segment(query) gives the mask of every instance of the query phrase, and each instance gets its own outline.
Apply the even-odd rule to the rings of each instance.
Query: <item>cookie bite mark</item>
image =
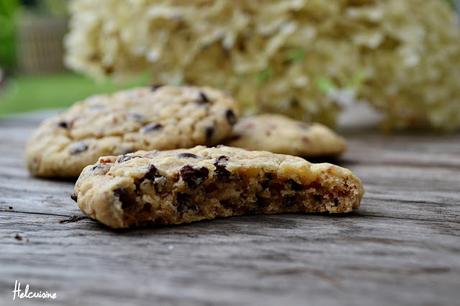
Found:
[[[152,155],[148,152],[137,152],[143,159],[134,159],[130,163],[110,164],[117,171],[95,174],[85,171],[76,183],[75,192],[78,196],[78,204],[85,213],[111,227],[122,228],[153,224],[178,224],[210,219],[248,214],[301,213],[316,212],[343,213],[358,208],[363,194],[363,188],[359,179],[346,169],[328,164],[311,164],[301,158],[256,151],[249,151],[223,146],[211,148],[200,146],[186,150],[159,151]],[[100,187],[105,186],[113,186],[113,203],[106,196],[109,192]],[[179,157],[182,153],[188,153],[199,158]],[[146,168],[145,159],[150,163]]]

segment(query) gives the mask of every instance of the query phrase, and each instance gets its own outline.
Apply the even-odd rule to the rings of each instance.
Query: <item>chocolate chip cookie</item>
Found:
[[[223,146],[208,148],[201,145],[190,149],[184,149],[165,151],[143,151],[117,156],[101,157],[96,164],[88,166],[84,169],[76,184],[73,197],[82,211],[89,216],[112,228],[124,228],[150,224],[177,224],[209,219],[247,214],[302,213],[313,212],[345,213],[358,208],[364,191],[360,180],[348,170],[331,164],[312,164],[299,157],[278,154],[262,151],[248,151],[243,149]]]
[[[231,134],[232,126],[238,121],[236,103],[230,96],[212,88],[164,86],[143,87],[119,92],[109,95],[94,96],[77,103],[64,113],[45,121],[32,136],[28,143],[26,151],[28,168],[33,175],[45,177],[77,177],[84,167],[97,161],[100,156],[109,155],[117,155],[140,150],[187,148],[197,145],[216,145]]]
[[[281,115],[269,114],[264,114],[240,119],[239,122],[235,125],[232,137],[226,143],[226,145],[244,148],[250,150],[262,150],[277,153],[295,155],[305,157],[336,156],[342,154],[346,149],[346,144],[344,139],[325,126],[318,123],[309,124],[304,122],[294,120]]]

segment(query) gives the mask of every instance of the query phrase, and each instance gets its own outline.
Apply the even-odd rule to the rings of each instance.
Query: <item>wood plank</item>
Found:
[[[74,183],[42,180],[30,177],[24,167],[23,156],[24,143],[35,125],[50,113],[41,113],[23,117],[0,120],[0,305],[13,305],[12,292],[15,279],[36,289],[55,291],[58,296],[57,303],[64,305],[244,305],[389,305],[456,305],[460,299],[460,164],[460,135],[403,135],[387,136],[374,132],[352,132],[348,133],[349,151],[338,163],[351,168],[363,180],[367,192],[360,210],[344,216],[316,215],[249,216],[194,223],[189,225],[113,231],[83,216],[69,197]],[[28,305],[43,305],[42,300],[27,300]]]

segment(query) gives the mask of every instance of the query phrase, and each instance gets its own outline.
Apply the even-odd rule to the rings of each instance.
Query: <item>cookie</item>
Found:
[[[109,95],[102,95],[91,97],[74,105],[66,112],[44,122],[33,135],[29,141],[26,150],[26,157],[29,170],[34,175],[44,177],[77,177],[85,166],[96,162],[100,156],[122,154],[139,150],[163,150],[193,147],[197,145],[216,145],[231,134],[232,126],[237,122],[237,112],[236,103],[232,98],[217,90],[209,88],[165,86],[153,86],[122,91]]]
[[[363,192],[363,187],[359,179],[348,170],[331,164],[312,164],[299,157],[271,153],[264,151],[248,151],[243,149],[224,146],[209,148],[202,146],[192,148],[166,151],[141,151],[114,157],[101,157],[97,163],[84,169],[76,184],[73,196],[81,210],[89,216],[112,228],[124,228],[150,224],[178,224],[210,219],[248,214],[304,213],[313,212],[345,213],[359,207]]]
[[[260,150],[283,154],[287,154],[305,157],[334,156],[342,154],[346,149],[346,144],[344,139],[325,126],[318,123],[309,124],[304,122],[294,120],[281,115],[269,114],[264,114],[240,119],[238,123],[235,125],[232,137],[226,143],[226,145],[244,148],[250,150]]]

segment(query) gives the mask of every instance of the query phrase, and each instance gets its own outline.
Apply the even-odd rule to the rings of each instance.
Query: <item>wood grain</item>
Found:
[[[32,289],[57,292],[57,299],[52,304],[73,305],[320,305],[457,305],[460,300],[460,135],[420,135],[414,134],[387,136],[371,131],[348,131],[349,151],[338,163],[351,169],[362,178],[367,192],[358,212],[343,216],[305,215],[252,216],[223,219],[173,227],[156,227],[124,231],[113,231],[83,216],[69,197],[74,183],[32,179],[24,168],[23,155],[24,143],[32,130],[48,113],[38,113],[31,116],[0,120],[0,305],[13,305],[12,292],[15,280],[30,284]],[[44,304],[41,300],[21,300],[22,305]]]

